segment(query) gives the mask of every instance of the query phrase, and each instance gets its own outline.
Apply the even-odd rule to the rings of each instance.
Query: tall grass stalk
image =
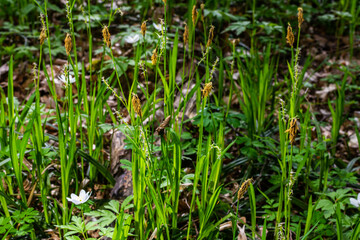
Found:
[[[335,110],[332,106],[330,100],[328,101],[328,105],[331,112],[332,118],[332,127],[331,131],[332,143],[332,155],[334,155],[336,150],[336,145],[338,138],[340,128],[344,120],[343,114],[344,110],[345,98],[345,94],[346,82],[348,74],[347,71],[346,71],[343,77],[342,82],[340,88],[338,84],[337,85],[337,98],[335,102]]]
[[[296,181],[299,172],[293,173],[293,163],[294,145],[296,140],[298,128],[297,118],[299,119],[298,112],[300,101],[299,93],[302,86],[303,77],[306,66],[301,73],[299,67],[300,48],[299,44],[302,19],[302,9],[299,8],[298,18],[299,24],[297,40],[295,52],[295,57],[293,54],[293,43],[294,39],[290,25],[289,24],[287,40],[291,47],[292,58],[290,63],[288,63],[288,70],[290,75],[289,88],[290,95],[288,108],[286,112],[285,108],[285,104],[283,100],[281,100],[282,107],[278,114],[279,130],[280,140],[281,158],[279,162],[281,173],[281,180],[278,209],[276,217],[275,234],[276,238],[282,231],[282,226],[284,225],[286,239],[291,239],[291,232],[290,228],[291,224],[291,203],[293,191],[292,189]],[[301,140],[300,147],[303,145],[303,140]],[[287,116],[289,121],[285,120]],[[303,166],[304,162],[299,166]],[[286,114],[288,111],[288,117]],[[307,114],[307,120],[309,117]],[[284,223],[282,220],[284,217]]]

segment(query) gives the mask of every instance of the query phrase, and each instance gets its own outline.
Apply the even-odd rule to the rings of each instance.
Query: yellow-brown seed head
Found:
[[[47,37],[46,31],[45,27],[43,27],[40,34],[39,38],[40,42],[40,45],[43,45],[44,42]]]
[[[237,199],[239,200],[243,198],[248,188],[252,182],[254,180],[251,178],[249,179],[248,179],[244,182],[242,184],[237,194]]]
[[[189,31],[187,25],[185,25],[185,29],[183,34],[184,48],[188,43],[189,35]]]
[[[204,11],[205,5],[203,2],[200,6],[201,10],[201,21],[204,22]]]
[[[153,53],[151,57],[152,65],[156,65],[157,61],[157,56],[158,56],[157,52],[157,48],[156,47],[153,51]]]
[[[140,100],[136,94],[132,93],[132,104],[134,112],[138,114],[141,118],[141,105]]]
[[[145,36],[147,27],[146,29],[146,21],[144,21],[141,26],[141,33],[143,36],[144,38]]]
[[[167,4],[167,0],[163,0],[164,4],[166,5]]]
[[[298,9],[298,27],[301,28],[301,25],[304,21],[303,14],[303,10],[300,6]]]
[[[211,46],[214,35],[214,27],[212,24],[211,27],[209,31],[209,36],[208,41],[206,47],[210,47]]]
[[[207,84],[206,82],[204,89],[202,90],[203,94],[203,98],[208,97],[211,92],[211,91],[213,87],[212,86],[212,82],[208,82]]]
[[[69,34],[67,34],[65,40],[65,47],[67,55],[71,55],[70,54],[72,47],[72,42],[71,35]]]
[[[197,18],[197,14],[198,14],[196,9],[196,5],[194,5],[192,11],[192,21],[194,26],[195,26]]]
[[[107,45],[109,47],[111,46],[111,42],[110,38],[111,36],[110,34],[107,26],[104,26],[103,30],[102,31],[104,41]]]
[[[286,130],[285,133],[289,133],[289,137],[290,143],[293,145],[294,144],[298,129],[296,116],[295,118],[291,119],[289,129]]]
[[[292,47],[293,47],[294,40],[294,38],[295,40],[294,35],[292,31],[292,28],[290,24],[291,23],[288,23],[287,34],[286,39],[288,44]]]

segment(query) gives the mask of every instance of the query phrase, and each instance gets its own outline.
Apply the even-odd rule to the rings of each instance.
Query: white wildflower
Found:
[[[75,82],[76,81],[74,77],[70,75],[69,76],[68,80],[67,77],[63,74],[59,76],[58,79],[65,84],[71,83],[69,84],[71,84]]]
[[[77,196],[77,195],[73,193],[71,194],[71,198],[66,197],[68,201],[72,202],[77,205],[85,203],[90,198],[91,192],[87,192],[86,194],[85,190],[82,189],[80,192],[79,196]]]
[[[138,42],[140,39],[140,35],[138,34],[132,34],[127,36],[124,38],[124,39],[126,43],[132,44]]]
[[[354,206],[358,208],[360,205],[360,194],[359,192],[357,199],[353,198],[350,198],[350,203]]]
[[[162,30],[162,26],[159,22],[159,24],[153,23],[154,28],[158,31],[161,32]]]

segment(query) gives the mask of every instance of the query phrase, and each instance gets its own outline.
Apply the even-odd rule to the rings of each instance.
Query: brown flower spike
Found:
[[[141,26],[141,33],[143,36],[144,38],[145,36],[147,27],[146,26],[146,21],[144,21]]]
[[[67,55],[71,55],[70,54],[72,47],[72,42],[71,35],[69,34],[67,34],[65,40],[65,47]]]
[[[212,86],[212,82],[208,82],[207,84],[206,82],[204,89],[202,90],[203,94],[203,98],[208,97],[213,87]]]
[[[156,65],[157,61],[157,55],[158,57],[157,53],[157,49],[156,47],[153,51],[153,53],[151,57],[152,65]]]
[[[44,42],[47,37],[46,31],[45,27],[43,27],[40,34],[39,38],[40,42],[40,45],[43,45]]]
[[[285,133],[289,133],[290,144],[291,143],[293,145],[295,141],[295,138],[297,134],[298,128],[297,124],[297,120],[298,119],[294,118],[290,121],[290,125],[289,129],[286,130]]]
[[[136,94],[132,93],[132,105],[134,112],[138,114],[141,118],[141,105],[140,100]]]
[[[288,44],[292,47],[293,47],[294,39],[295,39],[294,37],[294,33],[293,35],[292,29],[290,23],[288,23],[287,34],[286,39]]]
[[[184,46],[188,44],[189,33],[187,25],[185,25],[185,29],[183,35]]]
[[[252,184],[253,179],[251,178],[249,179],[248,179],[244,182],[242,184],[237,194],[237,199],[239,200],[243,198],[245,193],[246,193],[247,190],[250,185],[251,182]]]
[[[304,21],[303,14],[303,10],[300,6],[298,9],[298,27],[301,28],[301,25]]]
[[[192,11],[192,21],[194,26],[195,26],[197,18],[197,14],[198,14],[196,9],[196,5],[194,5]]]
[[[109,48],[111,44],[110,38],[111,36],[110,34],[107,26],[104,26],[103,30],[102,31],[104,41],[107,45]]]
[[[210,47],[211,46],[214,35],[214,27],[212,24],[211,27],[209,31],[209,36],[208,41],[206,47]]]
[[[204,22],[204,11],[205,5],[203,2],[200,6],[201,10],[201,21]]]

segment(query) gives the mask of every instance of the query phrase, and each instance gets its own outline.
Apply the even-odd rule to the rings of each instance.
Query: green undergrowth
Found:
[[[358,239],[360,235],[359,207],[353,201],[357,199],[359,160],[349,149],[342,127],[351,117],[347,108],[353,105],[349,96],[357,95],[358,69],[345,65],[338,68],[339,76],[334,78],[336,92],[321,106],[329,112],[330,121],[319,120],[316,105],[307,97],[308,77],[315,60],[302,50],[302,41],[307,35],[303,27],[315,12],[320,26],[327,21],[335,21],[337,41],[349,30],[349,57],[354,57],[354,40],[359,12],[356,8],[356,1],[342,1],[337,5],[331,4],[324,6],[335,11],[325,14],[318,3],[304,3],[301,9],[270,0],[268,10],[262,2],[248,1],[242,3],[246,10],[242,16],[228,12],[234,1],[205,1],[204,5],[191,0],[179,4],[174,1],[144,1],[133,9],[131,4],[116,8],[113,0],[107,5],[71,0],[62,8],[50,2],[20,0],[7,8],[13,10],[0,15],[8,18],[4,25],[9,31],[0,37],[3,44],[12,33],[31,39],[35,46],[10,44],[1,46],[1,62],[8,65],[6,87],[0,90],[0,236],[4,239],[39,239],[53,235],[66,239],[206,239]],[[125,136],[124,148],[132,153],[130,159],[121,159],[122,169],[131,172],[133,194],[119,201],[109,199],[108,193],[114,186],[117,180],[109,160],[111,135],[118,130]],[[18,85],[15,81],[17,66],[26,58],[34,65],[28,71],[32,91],[19,102]],[[72,194],[78,194],[82,188],[94,194],[82,204],[74,203]],[[161,10],[162,20],[147,18],[154,6]],[[176,8],[183,12],[180,24],[174,24]],[[133,11],[141,13],[139,23],[127,15]],[[325,124],[331,125],[330,137],[326,138],[323,131]],[[61,27],[51,22],[54,16],[61,16]],[[58,69],[57,59],[66,57],[66,63]],[[303,14],[305,23],[297,22],[296,14]],[[353,131],[360,143],[359,130],[354,123]],[[346,148],[351,160],[338,154]],[[222,39],[221,34],[229,34],[231,39]],[[283,9],[284,16],[273,15]],[[21,27],[31,21],[32,27]],[[131,53],[123,53],[120,49],[127,49]],[[44,90],[49,100],[44,102]],[[128,22],[119,26],[119,21]]]

